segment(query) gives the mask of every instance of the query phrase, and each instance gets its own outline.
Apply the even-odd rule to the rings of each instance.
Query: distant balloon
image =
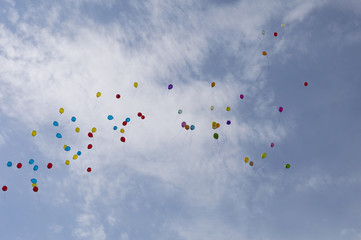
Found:
[[[278,33],[277,35],[277,32],[274,32],[274,36],[277,37]]]
[[[249,159],[248,157],[245,157],[244,162],[247,163],[248,163]]]
[[[116,94],[116,98],[119,99],[121,97],[120,94]]]
[[[291,168],[290,167],[290,164],[286,164],[285,167],[287,169]]]
[[[36,187],[38,185],[36,183],[32,183],[32,187]]]
[[[91,132],[89,132],[88,135],[88,137],[92,138],[93,137],[93,133]]]
[[[63,114],[64,113],[64,109],[62,108],[60,108],[59,111],[60,114]]]
[[[74,122],[76,121],[76,117],[72,116],[74,117],[71,117],[71,121]]]
[[[113,130],[117,130],[117,126],[113,126]]]
[[[228,111],[232,110],[231,109],[229,106],[225,109]]]
[[[69,159],[68,161],[67,159],[65,162],[66,165],[69,165],[70,163]]]
[[[185,128],[187,130],[189,130],[190,126],[189,128],[189,125],[186,125]]]
[[[2,191],[5,191],[3,192],[7,191],[8,187],[7,189],[7,186],[4,185],[2,188]]]
[[[74,160],[78,159],[78,155],[74,154],[73,156],[73,160]]]
[[[121,130],[120,128],[120,132],[123,133],[126,131],[122,128]]]
[[[240,98],[243,99],[244,99],[244,95],[242,94],[240,94]]]
[[[58,126],[60,124],[56,121],[54,121],[53,124],[54,126]]]
[[[168,90],[171,90],[173,87],[173,85],[171,84],[168,85]]]
[[[108,117],[108,120],[112,120],[114,117],[112,115],[108,115],[107,119]]]
[[[138,87],[138,83],[137,82],[133,82],[135,83],[133,84],[136,89]]]
[[[265,35],[265,30],[262,30],[262,35]]]
[[[96,95],[97,99],[98,98],[101,96],[101,92],[97,92]]]
[[[12,166],[12,162],[10,161],[8,161],[7,164],[8,167],[11,167]]]
[[[265,52],[264,50],[262,53],[263,56],[266,56],[267,54],[266,50]]]
[[[194,124],[193,126],[192,124],[190,127],[190,130],[194,130],[195,128]]]
[[[57,133],[56,136],[58,138],[62,138],[62,135],[59,133]]]
[[[275,144],[272,142],[270,145],[271,148],[273,148]]]
[[[262,159],[266,158],[267,156],[267,154],[265,153],[262,154]]]
[[[33,186],[33,191],[36,192],[38,192],[38,187],[36,185],[34,188]]]
[[[279,112],[282,113],[283,111],[283,107],[279,107]]]
[[[186,122],[184,120],[181,124],[181,125],[183,129],[186,125]]]
[[[214,133],[214,136],[213,134],[214,139],[218,139],[219,137],[218,133]]]
[[[66,146],[65,149],[65,151],[70,151],[71,149],[71,147],[70,146]]]
[[[308,82],[304,82],[304,86],[308,86]]]
[[[252,162],[251,160],[249,163],[250,166],[253,166],[254,164],[253,160]]]
[[[78,134],[80,132],[80,128],[78,127],[76,127],[75,130]]]
[[[182,110],[180,108],[178,111],[178,114],[182,114]]]
[[[35,183],[36,184],[37,183],[37,179],[36,178],[32,178],[31,181],[31,183]]]
[[[128,116],[125,120],[126,122],[130,122],[130,118]]]
[[[138,112],[137,116],[140,117],[142,116],[142,113],[140,112]]]
[[[214,110],[214,106],[211,106],[210,109],[211,110],[213,111]]]
[[[281,24],[281,27],[284,28],[285,28],[285,24]]]
[[[31,166],[34,162],[34,160],[32,159],[31,160],[30,158],[29,163]]]
[[[94,133],[95,133],[97,129],[94,127],[92,129],[93,134]]]
[[[121,142],[125,142],[126,141],[125,137],[121,137],[120,140]]]
[[[231,121],[229,120],[227,120],[227,125],[230,125],[231,123]]]
[[[34,165],[33,170],[36,171],[37,171],[39,167],[37,166],[39,165]]]
[[[22,166],[22,164],[20,163],[19,164],[18,162],[17,167],[19,170]]]
[[[125,126],[127,125],[127,122],[125,121],[123,121],[122,125]]]
[[[87,168],[87,172],[91,172],[92,169],[89,167]]]
[[[33,137],[36,136],[37,132],[34,130],[33,129],[32,134]]]
[[[90,149],[92,148],[92,144],[88,144],[87,148]]]
[[[47,166],[48,169],[50,169],[54,166],[53,165],[52,163],[48,163]]]
[[[145,117],[144,114],[143,116],[142,114],[141,119],[143,119],[144,121]]]
[[[211,85],[212,88],[215,87],[215,82],[212,82]]]
[[[77,155],[80,156],[81,155],[81,151],[77,151]]]

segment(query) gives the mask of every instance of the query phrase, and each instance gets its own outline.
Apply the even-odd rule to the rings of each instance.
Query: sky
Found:
[[[7,186],[7,191],[0,191],[0,239],[35,239],[204,240],[290,240],[361,240],[361,160],[360,156],[361,138],[361,6],[357,0],[338,1],[334,0],[292,1],[191,0],[109,1],[90,0],[30,1],[2,0],[0,4],[0,174],[0,186]],[[195,130],[185,130],[181,125],[183,121],[194,126]],[[33,191],[31,178],[37,178],[38,193]],[[87,137],[93,126],[97,129],[93,138]],[[252,167],[244,162],[245,156],[255,163]],[[212,121],[220,123],[220,128],[212,129]],[[78,159],[71,158],[78,151],[82,151]],[[63,145],[71,146],[70,152],[64,151]],[[128,116],[130,120],[126,126],[121,125]],[[30,158],[36,160],[33,165],[28,164]],[[213,133],[219,133],[219,138],[214,140]],[[57,138],[55,133],[61,133],[63,138]],[[16,168],[16,163],[22,163],[22,168]],[[108,115],[114,116],[114,120],[107,120]],[[34,130],[38,131],[35,137],[30,134]],[[40,168],[36,171],[32,170],[35,164]],[[47,170],[48,162],[54,165]],[[140,111],[145,119],[137,116]]]

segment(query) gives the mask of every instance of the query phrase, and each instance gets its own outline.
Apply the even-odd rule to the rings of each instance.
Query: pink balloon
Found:
[[[283,107],[279,107],[279,111],[280,113],[283,112]]]
[[[241,93],[240,98],[243,99],[244,97],[243,93],[242,95]]]
[[[273,148],[275,144],[272,142],[270,145],[270,147],[272,147]]]
[[[183,129],[186,125],[186,122],[183,121],[181,124],[181,125]]]

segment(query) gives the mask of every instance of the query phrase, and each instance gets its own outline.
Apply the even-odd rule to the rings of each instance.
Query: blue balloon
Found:
[[[79,157],[81,155],[81,151],[78,151],[77,154]]]
[[[128,116],[125,121],[128,122],[130,122],[130,118]]]
[[[54,126],[58,126],[60,124],[56,121],[54,121],[53,124]]]
[[[62,135],[59,133],[57,133],[56,136],[58,138],[62,138]]]
[[[112,120],[114,117],[112,115],[108,115],[107,119],[108,117],[108,120]]]
[[[11,167],[12,166],[12,162],[10,161],[8,161],[7,164],[8,167]]]
[[[74,122],[76,121],[76,117],[72,116],[74,117],[71,117],[71,121]]]
[[[117,126],[115,126],[114,125],[113,130],[117,130]]]
[[[33,170],[36,171],[38,170],[38,165],[34,165]]]
[[[65,146],[65,151],[70,151],[71,149],[70,145],[69,147],[68,145],[66,148]]]
[[[191,130],[194,130],[195,128],[194,124],[193,126],[192,124],[190,127]]]
[[[33,178],[31,179],[31,183],[37,184],[35,183],[37,183],[37,179]]]
[[[33,164],[34,163],[34,159],[30,159],[29,162],[29,164]]]

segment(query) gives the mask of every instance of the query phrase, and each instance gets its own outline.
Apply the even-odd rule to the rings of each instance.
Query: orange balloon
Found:
[[[212,82],[211,85],[211,87],[214,87],[215,86],[215,82]]]
[[[266,53],[268,52],[264,51],[263,50],[262,55],[266,56],[268,54]]]

